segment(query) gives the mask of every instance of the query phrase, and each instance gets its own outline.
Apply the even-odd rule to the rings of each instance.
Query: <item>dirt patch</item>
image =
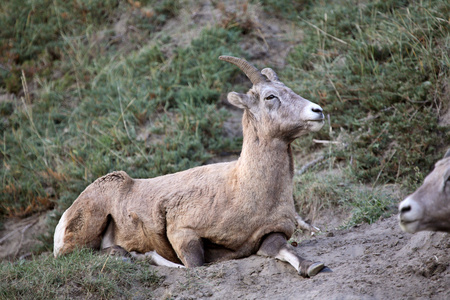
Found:
[[[46,213],[40,213],[24,219],[14,218],[7,220],[4,224],[4,228],[0,232],[0,260],[5,259],[13,259],[28,255],[36,247],[43,243],[37,239],[41,235],[49,231],[46,221],[47,217]]]
[[[450,256],[449,252],[450,242],[448,234],[424,232],[413,235],[401,232],[397,224],[396,215],[370,226],[366,225],[348,230],[331,230],[320,236],[306,240],[298,245],[297,251],[307,258],[325,262],[334,272],[319,274],[313,278],[307,279],[301,278],[289,264],[272,259],[254,256],[248,258],[217,263],[209,266],[186,270],[155,267],[162,279],[155,293],[156,298],[171,297],[178,299],[311,299],[393,299],[397,298],[450,299]]]

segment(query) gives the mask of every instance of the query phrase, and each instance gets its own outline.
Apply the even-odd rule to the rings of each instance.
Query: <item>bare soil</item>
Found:
[[[447,233],[424,232],[413,235],[401,232],[397,224],[396,215],[371,225],[365,225],[347,230],[331,230],[319,236],[300,243],[296,249],[306,258],[324,262],[332,269],[332,273],[320,273],[315,277],[307,279],[300,277],[289,264],[268,258],[253,256],[243,259],[222,262],[194,269],[171,269],[163,267],[155,267],[163,278],[155,292],[156,298],[172,297],[176,299],[412,299],[450,299],[450,239]]]

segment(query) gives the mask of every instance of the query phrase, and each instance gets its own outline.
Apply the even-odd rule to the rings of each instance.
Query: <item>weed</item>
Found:
[[[62,66],[66,74],[74,74],[49,82],[42,81],[43,90],[32,94],[26,90],[26,76],[23,77],[25,95],[17,99],[3,110],[10,114],[2,138],[0,153],[3,163],[7,167],[2,169],[2,186],[0,215],[24,216],[36,211],[48,209],[57,205],[61,209],[67,208],[84,188],[95,179],[111,171],[120,169],[125,170],[133,177],[151,177],[182,170],[202,164],[215,152],[231,149],[237,149],[238,145],[229,139],[222,138],[222,125],[227,114],[224,110],[216,109],[216,103],[225,89],[229,89],[230,79],[238,70],[218,60],[218,55],[240,53],[236,45],[240,35],[234,31],[213,28],[203,32],[189,47],[176,49],[175,54],[168,58],[161,51],[158,45],[149,46],[123,57],[112,51],[98,57],[92,55],[92,46],[83,42],[83,37],[66,38],[65,51],[69,64]],[[137,137],[137,131],[151,125],[151,132],[163,132],[164,136],[162,143],[149,143]],[[172,117],[160,117],[165,114]]]
[[[371,224],[383,217],[387,217],[396,211],[397,207],[396,205],[397,201],[390,195],[378,189],[368,188],[361,189],[357,189],[347,194],[345,198],[340,200],[342,204],[351,207],[351,217],[343,225],[344,229],[365,223]]]
[[[39,299],[85,297],[91,297],[104,299],[117,298],[130,298],[138,292],[146,297],[151,297],[152,288],[159,280],[159,276],[146,261],[131,262],[106,256],[95,255],[92,251],[85,249],[75,251],[69,255],[55,259],[50,254],[43,254],[28,261],[22,260],[15,262],[3,262],[0,266],[0,274],[3,279],[0,285],[0,299]]]
[[[304,215],[312,216],[312,220],[318,217],[319,212],[328,209],[335,209],[339,207],[351,213],[349,219],[344,221],[342,227],[347,228],[364,223],[372,223],[376,221],[381,217],[386,217],[392,214],[395,210],[398,199],[386,191],[384,191],[380,188],[369,187],[359,183],[355,183],[356,178],[350,174],[348,170],[342,170],[338,172],[330,172],[325,175],[314,172],[308,172],[295,178],[294,198],[298,209]]]
[[[442,1],[425,1],[420,3],[375,1],[365,5],[350,1],[336,1],[326,6],[312,5],[298,14],[298,22],[305,30],[305,41],[293,50],[288,58],[288,66],[281,75],[290,86],[296,87],[296,91],[321,105],[327,113],[331,115],[333,129],[342,129],[352,134],[346,149],[334,149],[333,155],[350,163],[359,180],[380,184],[397,182],[412,186],[419,184],[414,179],[415,167],[427,171],[441,155],[441,150],[450,144],[449,130],[438,126],[437,112],[445,103],[445,83],[450,76],[450,60],[448,56],[450,26],[446,20],[450,7]],[[321,131],[316,138],[333,139],[327,132]],[[301,144],[308,149],[308,142]]]

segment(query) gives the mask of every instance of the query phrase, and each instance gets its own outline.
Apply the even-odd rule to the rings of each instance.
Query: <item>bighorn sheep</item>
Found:
[[[439,231],[450,232],[450,148],[442,159],[436,163],[433,171],[426,177],[422,186],[400,203],[399,208],[399,222],[402,230],[411,233],[415,233],[419,231]]]
[[[117,245],[129,252],[137,252],[150,257],[159,265],[195,267],[205,263],[245,257],[255,254],[272,257],[289,262],[303,277],[314,276],[324,268],[324,263],[310,261],[299,257],[287,240],[294,232],[297,216],[294,208],[293,193],[293,181],[294,167],[291,143],[297,138],[311,131],[318,131],[323,126],[324,116],[321,107],[299,96],[281,82],[273,70],[267,67],[261,71],[243,59],[221,55],[221,60],[234,64],[242,70],[254,85],[246,94],[232,92],[228,94],[228,102],[243,110],[243,143],[241,155],[237,161],[202,166],[176,173],[149,179],[132,179],[123,171],[111,173],[98,179],[86,188],[62,216],[55,230],[54,243],[54,257],[73,251],[77,247],[105,248]]]

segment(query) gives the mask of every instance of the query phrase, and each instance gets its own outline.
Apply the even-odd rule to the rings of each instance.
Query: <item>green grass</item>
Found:
[[[335,140],[339,132],[346,132],[345,148],[335,148],[331,155],[350,165],[357,178],[362,181],[374,184],[399,183],[414,187],[419,183],[415,179],[416,168],[424,170],[426,174],[450,144],[449,128],[438,127],[437,111],[444,111],[449,105],[446,100],[447,86],[450,76],[450,27],[448,19],[450,7],[445,1],[378,1],[363,3],[352,1],[334,1],[326,5],[313,5],[312,1],[303,11],[290,17],[305,31],[305,40],[294,49],[288,58],[288,66],[279,75],[300,94],[321,105],[330,117],[334,135],[322,130],[315,138]],[[310,139],[299,145],[309,150]]]
[[[161,52],[159,45],[144,47],[139,51],[124,57],[112,52],[98,59],[90,55],[90,47],[77,38],[66,40],[73,54],[68,53],[69,64],[64,66],[64,72],[72,77],[53,81],[42,79],[42,88],[37,95],[25,95],[11,104],[7,113],[7,125],[4,132],[1,154],[5,167],[2,171],[3,189],[0,211],[2,215],[24,215],[38,209],[51,207],[56,200],[59,205],[68,206],[88,183],[113,170],[122,169],[137,177],[151,177],[181,170],[202,164],[216,151],[237,147],[233,141],[221,137],[222,124],[227,114],[224,110],[216,110],[215,103],[229,86],[221,81],[228,81],[237,70],[221,62],[216,58],[222,53],[240,53],[235,45],[239,37],[236,32],[212,29],[203,32],[187,49],[178,49],[170,59]],[[162,134],[161,142],[149,143],[138,137],[139,131]],[[72,82],[69,88],[66,81]]]
[[[343,170],[338,172],[320,173],[310,171],[295,177],[295,182],[294,197],[297,208],[303,215],[313,219],[319,217],[322,211],[331,210],[336,210],[337,206],[341,210],[350,212],[350,217],[341,224],[341,228],[348,228],[365,223],[372,224],[380,218],[390,216],[396,211],[398,200],[393,194],[379,187],[371,187],[357,182],[354,176],[351,175],[349,170]]]
[[[145,261],[125,261],[119,258],[98,255],[88,250],[77,250],[69,255],[56,259],[51,255],[45,253],[30,260],[22,260],[14,262],[1,262],[0,267],[0,273],[2,277],[0,284],[0,299],[72,299],[76,298],[115,299],[128,299],[137,297],[152,298],[152,290],[156,288],[160,278],[151,265]]]

